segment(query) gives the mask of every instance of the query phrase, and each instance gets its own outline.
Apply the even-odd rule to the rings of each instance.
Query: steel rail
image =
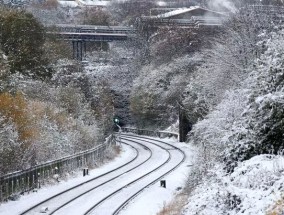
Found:
[[[156,141],[165,144],[174,148],[177,150],[182,153],[183,157],[181,161],[171,169],[145,186],[137,192],[131,196],[126,200],[116,209],[112,215],[117,215],[120,211],[124,209],[127,204],[142,192],[148,187],[154,184],[160,180],[162,178],[170,173],[176,169],[185,161],[186,157],[185,152],[180,149],[172,144],[166,143],[162,141],[147,137],[140,137],[135,135],[121,134],[124,136],[131,136],[131,138],[142,140],[141,139],[146,139]]]
[[[125,188],[143,179],[152,173],[157,171],[159,169],[166,165],[171,159],[171,154],[168,149],[165,148],[159,145],[152,142],[147,141],[145,141],[157,146],[158,147],[163,149],[168,153],[168,157],[166,161],[165,161],[160,165],[154,169],[143,175],[132,181],[121,187],[115,191],[111,193],[102,199],[86,211],[84,214],[85,215],[91,214],[93,210],[108,199],[115,195],[121,191]],[[139,143],[136,141],[132,141],[134,140],[128,139],[122,138],[122,139],[130,141],[137,143]]]
[[[26,214],[29,212],[43,204],[57,197],[62,195],[79,187],[88,183],[93,182],[93,181],[109,174],[126,166],[130,164],[136,160],[138,158],[139,154],[138,150],[134,147],[128,144],[125,144],[131,147],[136,153],[135,157],[126,163],[118,167],[111,170],[96,177],[79,184],[68,189],[58,193],[36,204],[22,212],[19,214],[22,215]]]
[[[148,147],[142,144],[138,143],[137,144],[142,146],[147,149],[150,153],[150,156],[148,158],[138,165],[116,176],[94,187],[88,190],[73,198],[68,201],[49,213],[50,215],[53,214],[61,209],[65,206],[69,204],[82,196],[104,185],[118,178],[126,173],[130,172],[147,162],[152,156],[152,150]],[[124,142],[120,142],[127,145],[130,145]]]

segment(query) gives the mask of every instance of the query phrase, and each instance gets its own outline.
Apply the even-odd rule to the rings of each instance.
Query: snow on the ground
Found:
[[[168,203],[174,198],[176,194],[178,194],[185,185],[187,177],[195,158],[195,147],[190,144],[182,143],[177,142],[174,138],[172,139],[163,139],[161,140],[174,145],[181,149],[185,152],[186,156],[185,162],[174,171],[164,177],[162,180],[166,180],[166,188],[161,187],[159,182],[149,187],[145,190],[128,204],[125,209],[120,214],[127,215],[153,215],[158,213],[162,209],[164,205]]]
[[[284,179],[283,175],[284,169],[284,157],[281,155],[259,155],[250,159],[239,164],[239,165],[232,174],[225,174],[222,164],[216,166],[212,171],[212,177],[205,180],[195,189],[189,198],[185,215],[201,214],[200,215],[206,214],[215,215],[225,214],[236,215],[234,214],[250,215],[283,214],[284,202],[283,196],[284,188]]]
[[[128,172],[121,175],[110,182],[105,184],[86,194],[71,204],[68,205],[61,210],[56,213],[58,215],[72,214],[73,213],[77,215],[83,214],[100,201],[113,193],[113,192],[118,191],[117,193],[99,204],[95,209],[92,214],[104,215],[113,214],[114,210],[120,206],[126,199],[150,181],[153,181],[157,174],[161,174],[158,170],[147,177],[144,177],[140,180],[134,183],[131,183],[138,178],[145,175],[148,172],[154,169],[158,166],[162,164],[168,157],[168,153],[164,150],[157,146],[152,144],[146,144],[151,149],[152,153],[151,158],[150,156],[149,150],[128,140],[124,140],[124,142],[128,142],[129,144],[133,145],[138,149],[139,153],[138,158],[140,161],[137,165],[147,160],[148,161],[138,167]],[[115,176],[115,173],[110,173],[111,178]],[[165,168],[169,168],[170,162]],[[143,139],[138,142],[144,143]],[[96,182],[92,182],[93,185]],[[123,186],[127,185],[127,187]],[[149,160],[146,159],[150,158]],[[120,188],[125,187],[122,189]]]
[[[155,214],[162,209],[164,205],[173,199],[175,194],[179,193],[181,189],[185,184],[188,172],[190,169],[193,162],[195,151],[193,146],[183,143],[179,143],[173,139],[164,139],[162,140],[181,148],[186,154],[186,159],[184,163],[168,175],[163,178],[166,180],[166,188],[160,187],[160,181],[144,190],[141,194],[134,198],[120,214],[151,215]],[[89,176],[83,177],[81,173],[78,173],[78,177],[70,179],[67,181],[63,181],[53,186],[46,186],[36,192],[23,196],[17,201],[11,201],[0,205],[0,214],[2,215],[10,214],[8,215],[18,214],[25,209],[59,192],[74,186],[91,178],[101,174],[122,164],[130,160],[135,156],[135,152],[128,146],[124,146],[121,155],[111,162],[91,171]],[[89,194],[93,197],[85,197],[83,201],[91,198],[92,202],[97,195]],[[115,186],[111,189],[118,189],[116,183],[112,183],[108,186]],[[130,180],[127,175],[123,178],[126,180]],[[153,163],[159,164],[159,160],[154,161]],[[149,176],[147,183],[152,180]],[[160,159],[164,160],[166,158],[162,158],[160,155]],[[160,154],[156,155],[158,159]],[[106,192],[106,190],[102,190],[102,192]],[[151,178],[158,176],[155,175]],[[119,180],[123,182],[123,179]],[[122,193],[121,195],[126,195]]]
[[[41,189],[37,190],[37,192],[32,192],[23,196],[17,201],[11,201],[4,203],[0,204],[0,215],[9,215],[18,214],[25,209],[35,204],[35,202],[39,202],[49,197],[74,186],[106,172],[119,166],[127,162],[132,159],[136,155],[134,150],[127,146],[123,145],[120,155],[112,161],[98,168],[89,171],[89,175],[84,177],[82,171],[78,172],[76,178],[70,178],[66,181],[62,181],[55,185],[51,186],[45,186]]]

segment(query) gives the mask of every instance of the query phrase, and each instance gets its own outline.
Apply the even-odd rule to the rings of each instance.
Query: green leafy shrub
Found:
[[[5,54],[8,58],[8,62],[12,73],[19,72],[23,74],[31,77],[44,79],[50,77],[51,77],[52,72],[46,68],[47,60],[44,56],[44,51],[43,47],[45,40],[45,34],[44,27],[32,16],[34,15],[24,12],[25,11],[1,9],[0,12],[0,44],[1,48]]]

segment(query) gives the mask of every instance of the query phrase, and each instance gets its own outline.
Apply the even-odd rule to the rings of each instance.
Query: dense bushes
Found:
[[[18,72],[31,77],[44,79],[48,77],[49,79],[51,76],[51,71],[47,69],[47,60],[44,55],[43,47],[45,40],[45,34],[43,26],[30,14],[23,11],[1,9],[0,12],[1,27],[0,34],[0,39],[1,49],[8,58],[8,63],[10,67],[10,71],[13,73]]]
[[[236,123],[236,127],[243,128],[241,132],[236,133],[232,135],[231,140],[239,144],[232,145],[231,151],[226,159],[229,162],[246,160],[258,154],[273,154],[282,153],[284,148],[284,116],[283,107],[284,103],[283,92],[284,88],[283,57],[283,47],[278,45],[284,41],[283,32],[278,32],[279,35],[271,35],[273,39],[266,44],[268,49],[259,60],[259,62],[251,76],[253,89],[252,87],[247,103],[248,109],[244,111],[241,122]]]
[[[19,168],[19,167],[23,167],[29,163],[33,163],[32,145],[33,142],[36,141],[37,135],[37,130],[32,118],[28,113],[28,106],[27,102],[22,94],[18,93],[14,96],[8,93],[0,93],[0,105],[1,127],[0,135],[1,145],[0,149],[1,151],[1,163],[0,172],[4,172],[8,170],[15,170]]]
[[[222,97],[215,101],[204,118],[196,123],[190,136],[190,141],[194,142],[199,148],[199,158],[188,181],[188,190],[190,197],[189,214],[195,213],[206,214],[221,214],[225,213],[236,214],[242,213],[255,214],[265,214],[271,204],[279,198],[281,191],[283,194],[283,177],[281,177],[283,157],[284,139],[284,114],[283,110],[284,102],[284,79],[283,66],[284,51],[283,47],[284,35],[282,30],[275,30],[275,33],[264,32],[258,36],[260,41],[256,44],[261,46],[262,52],[251,64],[245,67],[245,71],[232,87],[226,86]],[[262,202],[259,207],[255,207],[255,201]]]
[[[224,160],[230,173],[238,164],[238,162],[250,159],[254,156],[262,154],[275,154],[282,153],[284,146],[284,140],[283,135],[284,129],[283,116],[284,118],[283,106],[284,102],[283,97],[284,82],[283,75],[283,50],[282,46],[278,45],[284,41],[283,32],[279,32],[275,34],[262,35],[264,40],[259,44],[266,50],[254,64],[245,70],[251,69],[251,72],[247,72],[246,79],[240,78],[235,86],[232,85],[231,90],[227,90],[218,100],[206,106],[209,114],[195,125],[192,133],[194,142],[203,146],[201,147],[213,156],[210,159],[220,161]],[[195,99],[195,104],[201,108],[205,105],[199,102],[205,96],[201,93],[196,96],[191,96],[190,99]],[[268,37],[273,38],[266,43]],[[215,102],[221,99],[221,102]],[[215,106],[211,104],[218,104]]]
[[[54,88],[50,86],[45,86],[46,91],[43,93],[49,95],[49,99],[44,98],[39,99],[43,92],[39,91],[31,96],[25,96],[21,93],[17,93],[13,95],[7,92],[0,94],[0,119],[1,123],[0,132],[0,151],[1,163],[0,170],[1,174],[26,168],[33,165],[51,160],[60,158],[67,155],[86,150],[93,147],[104,138],[100,133],[95,116],[88,102],[84,101],[84,97],[77,88],[60,87]],[[18,90],[25,92],[33,92],[32,87],[36,86],[36,82],[30,82],[30,84],[24,86],[25,90],[21,90],[21,84],[18,85]]]
[[[0,174],[5,174],[14,171],[25,169],[36,164],[56,159],[94,147],[99,141],[103,141],[105,136],[100,134],[97,117],[91,107],[91,102],[87,99],[85,93],[78,85],[66,84],[71,81],[65,76],[67,74],[62,75],[62,70],[72,73],[77,72],[78,65],[71,66],[75,63],[67,60],[49,59],[52,65],[48,65],[46,59],[52,55],[45,55],[49,51],[59,57],[67,56],[58,52],[58,44],[53,43],[45,43],[45,47],[50,49],[43,51],[43,45],[45,41],[44,31],[41,25],[31,15],[21,11],[0,11],[0,18],[2,19],[1,40],[1,61],[0,84]],[[50,67],[56,74],[51,79]],[[63,48],[65,44],[59,44]]]
[[[71,55],[71,45],[64,42],[58,42],[55,37],[46,37],[43,25],[32,15],[24,11],[5,9],[0,10],[1,27],[0,32],[0,175],[15,171],[25,169],[37,164],[89,149],[104,141],[105,137],[112,131],[112,118],[114,114],[113,99],[113,93],[107,82],[82,72],[82,67],[76,61],[68,59]],[[43,13],[37,13],[39,9],[33,12],[44,19],[53,13],[58,5],[54,5],[47,10],[39,10]],[[93,13],[89,10],[90,14],[85,21],[96,21]],[[101,21],[108,21],[108,13]]]
[[[199,55],[185,55],[185,56],[178,58],[167,64],[163,64],[159,66],[152,65],[144,66],[139,77],[134,82],[131,94],[131,102],[130,107],[133,115],[138,125],[144,127],[155,126],[164,127],[176,121],[178,113],[177,103],[181,100],[180,94],[181,95],[195,68],[199,66],[201,62],[201,59]]]

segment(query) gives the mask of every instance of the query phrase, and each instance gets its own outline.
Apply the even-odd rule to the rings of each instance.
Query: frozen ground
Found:
[[[184,151],[186,155],[186,159],[184,163],[177,169],[173,172],[163,178],[166,182],[166,188],[161,187],[159,183],[154,184],[154,185],[149,187],[140,195],[135,198],[120,214],[127,215],[152,215],[156,214],[168,203],[173,199],[176,194],[178,194],[185,185],[186,180],[191,167],[194,161],[195,153],[195,147],[191,145],[183,143],[179,143],[172,139],[162,140],[175,145]]]
[[[123,145],[121,154],[115,159],[109,163],[104,165],[99,168],[89,171],[89,176],[83,177],[81,172],[77,172],[77,177],[71,178],[67,181],[61,181],[56,185],[50,186],[46,186],[36,192],[31,193],[23,196],[17,201],[11,201],[0,205],[0,215],[15,215],[35,204],[37,202],[39,202],[59,192],[65,190],[78,184],[88,180],[91,178],[104,173],[111,169],[115,168],[127,162],[132,159],[135,155],[135,153],[129,146]]]
[[[194,148],[189,145],[178,143],[175,140],[167,139],[162,140],[175,145],[180,148],[186,153],[187,157],[184,163],[177,169],[165,177],[167,188],[162,188],[159,183],[150,186],[132,200],[120,214],[150,215],[155,214],[161,209],[166,202],[170,201],[173,197],[184,184],[188,171],[192,163]],[[121,155],[113,161],[97,169],[90,171],[90,175],[86,177],[82,177],[81,172],[76,179],[75,177],[66,181],[61,181],[58,185],[51,186],[38,190],[38,192],[23,196],[17,201],[13,201],[0,205],[0,214],[10,215],[17,214],[35,204],[57,193],[105,172],[121,165],[134,158],[136,153],[133,149],[128,146],[123,145],[123,149]],[[130,182],[136,178],[155,168],[167,159],[167,153],[159,147],[151,144],[146,144],[153,152],[153,157],[142,166],[124,175],[120,176],[112,182],[101,188],[96,189],[94,192],[91,192],[75,201],[74,202],[55,214],[81,214],[92,205],[115,190],[119,189],[119,187]],[[171,152],[172,159],[168,164],[168,167],[163,167],[157,173],[152,174],[140,181],[129,186],[107,201],[97,207],[93,214],[107,215],[112,213],[110,212],[126,198],[132,195],[133,192],[138,190],[142,187],[167,170],[169,166],[173,166],[181,157],[176,151]],[[142,147],[139,149],[141,161],[146,160],[149,155],[149,151]],[[29,214],[40,214],[37,208],[37,211]],[[66,201],[66,198],[56,202],[60,205],[60,201]],[[46,205],[46,207],[54,207],[54,202],[52,206]],[[78,194],[83,191],[81,189]]]
[[[213,215],[227,214],[234,215],[284,215],[284,200],[283,196],[284,186],[284,179],[283,175],[284,169],[284,157],[281,155],[259,155],[241,163],[241,161],[232,174],[227,174],[223,171],[224,167],[220,164],[215,166],[211,171],[212,178],[205,177],[191,194],[188,201],[184,214],[189,215],[199,214],[204,215],[208,214]]]

